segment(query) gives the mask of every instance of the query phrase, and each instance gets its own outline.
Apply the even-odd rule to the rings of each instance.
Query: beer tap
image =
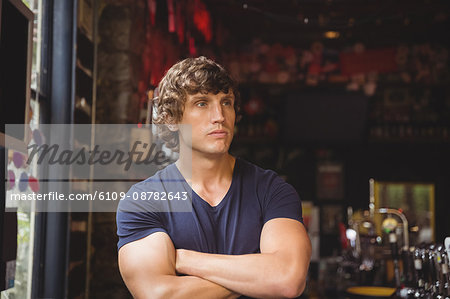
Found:
[[[441,267],[443,275],[443,295],[444,293],[446,299],[450,299],[450,237],[447,237],[444,242],[444,247],[441,252],[441,256],[442,260],[441,263]]]
[[[404,282],[407,287],[413,287],[415,283],[415,279],[414,272],[415,272],[414,265],[414,253],[415,247],[411,246],[409,249],[402,252],[403,268],[403,272]]]
[[[436,246],[435,244],[431,244],[426,251],[427,255],[426,258],[428,258],[429,278],[429,288],[428,288],[431,293],[436,298],[441,295],[440,294],[440,283],[439,276],[440,276],[438,267],[436,262],[437,256],[437,251]]]
[[[405,299],[411,299],[416,298],[417,286],[417,275],[415,267],[416,263],[415,262],[415,253],[416,249],[413,245],[407,250],[402,252],[403,266],[403,273],[405,286],[397,290],[397,296]]]
[[[395,215],[399,217],[402,223],[403,231],[403,245],[402,250],[406,251],[409,250],[409,235],[408,222],[404,214],[398,210],[394,209],[386,208],[381,208],[377,210],[376,209],[376,213],[383,214],[391,214]]]
[[[398,223],[394,218],[390,217],[388,217],[383,221],[382,225],[382,229],[388,234],[392,257],[394,265],[394,268],[395,284],[398,289],[400,286],[399,260],[396,229],[398,224]]]
[[[448,295],[450,295],[448,292],[448,269],[446,261],[447,257],[444,247],[445,246],[439,245],[436,250],[436,263],[438,271],[438,294],[439,298],[449,298]]]
[[[414,298],[425,298],[425,279],[423,269],[423,260],[422,258],[424,254],[424,249],[420,248],[416,248],[414,251],[414,265],[416,276],[417,286],[414,294]]]
[[[428,247],[429,246],[423,245],[423,248],[421,252],[422,254],[422,261],[423,265],[422,266],[422,270],[424,278],[425,298],[431,298],[433,293],[432,265],[429,256],[430,251]]]

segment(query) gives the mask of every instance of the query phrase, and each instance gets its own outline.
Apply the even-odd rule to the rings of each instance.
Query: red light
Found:
[[[142,128],[142,123],[138,122],[140,123],[137,124],[138,128]]]

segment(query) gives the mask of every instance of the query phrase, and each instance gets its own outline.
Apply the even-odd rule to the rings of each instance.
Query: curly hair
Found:
[[[220,91],[226,94],[232,90],[235,98],[234,106],[237,117],[240,109],[240,95],[238,90],[237,83],[223,67],[215,62],[203,56],[196,58],[188,58],[178,62],[170,68],[160,82],[158,88],[159,94],[154,100],[154,106],[157,116],[153,118],[153,124],[159,124],[158,133],[165,143],[168,148],[179,152],[179,139],[178,132],[174,132],[168,129],[164,124],[174,124],[180,121],[183,115],[185,103],[188,95],[193,95],[199,93],[205,94],[209,93],[218,94]]]

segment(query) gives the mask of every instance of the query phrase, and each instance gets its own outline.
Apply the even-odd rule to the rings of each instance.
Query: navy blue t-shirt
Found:
[[[301,202],[295,189],[281,178],[273,171],[263,169],[237,157],[230,188],[220,203],[213,207],[193,191],[184,179],[174,163],[159,171],[154,176],[132,186],[125,197],[120,203],[116,217],[119,237],[118,248],[130,242],[140,239],[158,231],[166,232],[170,237],[176,249],[188,249],[200,252],[222,254],[241,254],[260,253],[260,237],[263,226],[266,222],[274,218],[290,218],[302,222],[302,213]],[[170,192],[178,195],[178,199],[150,201],[139,199],[139,194],[158,194],[159,198]],[[174,205],[180,203],[184,197],[185,206],[181,206],[181,211],[188,205],[192,205],[191,212],[167,212],[178,210]]]

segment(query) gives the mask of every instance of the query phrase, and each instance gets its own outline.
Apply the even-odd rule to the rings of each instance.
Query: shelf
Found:
[[[86,103],[90,105],[92,105],[93,90],[93,78],[88,75],[85,71],[77,67],[76,70],[76,87],[75,85],[76,91],[76,96],[81,99],[81,98],[85,98]]]
[[[82,97],[83,98],[76,97],[75,108],[76,109],[90,117],[91,117],[92,112],[92,108],[86,98]]]
[[[94,62],[93,59],[94,48],[95,48],[93,43],[84,33],[79,30],[77,30],[77,60],[80,60],[81,64],[85,67],[89,69],[93,69]]]
[[[92,70],[82,65],[81,61],[78,58],[76,61],[76,66],[85,73],[88,77],[92,78],[93,77]]]
[[[84,27],[82,27],[78,26],[79,35],[80,34],[84,36],[84,37],[92,43],[93,42],[93,38],[92,37],[87,31]]]
[[[93,37],[93,29],[94,23],[93,19],[94,15],[94,3],[91,2],[93,1],[87,0],[81,0],[79,1],[78,2],[78,29],[83,32],[88,39],[92,41]]]
[[[435,144],[450,143],[450,138],[444,139],[446,138],[428,137],[369,137],[368,140],[369,143],[407,143],[428,144],[426,143]]]
[[[72,220],[71,223],[71,232],[83,232],[83,233],[87,231],[87,221],[78,221]]]
[[[377,84],[377,88],[410,88],[414,89],[419,88],[447,88],[450,83],[450,82],[445,83],[445,82],[432,83],[416,82],[410,82],[410,83],[399,81],[392,81],[380,80],[376,82]]]

